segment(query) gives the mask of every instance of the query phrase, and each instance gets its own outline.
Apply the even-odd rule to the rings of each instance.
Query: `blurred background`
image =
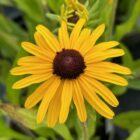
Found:
[[[22,41],[29,41],[34,42],[33,36],[36,24],[42,24],[47,26],[52,31],[56,33],[59,26],[59,20],[61,16],[61,8],[65,1],[62,0],[0,0],[0,140],[72,140],[83,140],[82,127],[78,121],[75,112],[72,108],[67,123],[63,125],[58,125],[54,128],[47,128],[46,124],[37,125],[35,119],[36,109],[28,111],[23,108],[23,105],[26,98],[35,88],[34,86],[23,90],[13,90],[11,87],[14,82],[21,78],[9,74],[9,70],[16,64],[16,60],[21,57],[27,54],[21,49],[20,45]],[[128,87],[122,87],[109,85],[109,86],[120,101],[120,105],[114,110],[116,113],[116,117],[112,120],[107,120],[98,115],[95,111],[89,108],[90,117],[87,123],[88,135],[89,140],[140,140],[140,0],[81,0],[80,2],[84,4],[89,12],[89,19],[87,25],[90,28],[94,28],[101,23],[106,23],[106,31],[102,40],[116,40],[120,42],[120,47],[124,49],[126,53],[122,58],[113,59],[112,61],[119,63],[132,69],[134,75],[128,77],[129,83]]]

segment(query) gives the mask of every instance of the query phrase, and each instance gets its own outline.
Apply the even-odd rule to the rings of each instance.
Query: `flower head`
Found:
[[[61,8],[61,16],[62,20],[64,20],[68,22],[68,27],[70,28],[74,27],[78,20],[81,18],[85,19],[87,22],[88,18],[88,12],[85,6],[82,4],[77,0],[65,0],[66,5],[63,5]]]
[[[122,86],[126,86],[128,84],[127,80],[120,76],[115,73],[126,75],[132,73],[128,68],[106,61],[109,58],[118,57],[124,55],[124,50],[117,48],[115,48],[119,43],[115,41],[104,42],[96,44],[97,39],[102,35],[105,29],[105,25],[103,24],[99,26],[94,30],[92,32],[89,28],[84,28],[85,21],[84,19],[80,19],[75,26],[70,35],[67,30],[67,23],[64,21],[62,21],[61,26],[58,33],[58,39],[45,27],[39,24],[36,28],[35,36],[36,45],[28,42],[23,42],[22,45],[23,49],[30,53],[31,55],[19,59],[18,64],[19,66],[11,70],[11,74],[16,75],[25,75],[29,74],[28,76],[14,83],[13,88],[16,89],[24,88],[33,84],[37,83],[41,83],[39,87],[28,97],[25,103],[25,108],[29,109],[33,107],[40,102],[40,103],[37,115],[37,122],[39,123],[43,121],[46,116],[47,118],[48,126],[53,127],[57,122],[64,123],[67,119],[71,103],[73,102],[76,108],[78,116],[81,122],[85,122],[87,118],[85,103],[85,99],[98,113],[107,118],[112,119],[115,113],[102,101],[100,97],[101,97],[110,105],[114,107],[118,106],[118,101],[114,95],[102,82],[106,82]]]

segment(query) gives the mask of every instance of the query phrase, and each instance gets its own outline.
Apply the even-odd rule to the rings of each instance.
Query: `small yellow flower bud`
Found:
[[[61,19],[65,20],[66,21],[67,21],[69,28],[73,28],[79,19],[82,18],[86,20],[87,22],[88,18],[88,12],[86,8],[83,4],[79,3],[78,0],[65,0],[65,6],[64,4],[61,8]]]

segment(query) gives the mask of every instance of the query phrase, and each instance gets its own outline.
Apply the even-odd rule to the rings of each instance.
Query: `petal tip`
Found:
[[[85,117],[80,119],[79,117],[80,121],[84,123],[85,121],[86,123],[87,117],[86,115]]]
[[[28,42],[23,41],[25,42],[21,42],[21,46],[23,46]]]
[[[117,41],[115,41],[113,42],[117,45],[114,46],[117,46],[121,44]]]
[[[116,99],[114,103],[113,107],[117,107],[119,105],[119,101]]]
[[[123,82],[122,86],[127,86],[128,85],[128,81],[127,80]]]
[[[42,28],[45,29],[43,28],[47,28],[43,25],[40,24],[36,26],[36,30],[39,32]]]
[[[21,46],[23,49],[26,48],[26,47],[28,43],[29,42],[21,42]]]
[[[20,89],[15,82],[12,87],[12,89]]]
[[[127,68],[127,74],[130,75],[133,73],[131,69],[129,68]]]
[[[113,119],[115,115],[115,113],[113,111],[111,115],[108,119]]]
[[[24,105],[25,109],[31,109],[29,102],[30,101],[25,101]]]
[[[123,56],[125,53],[125,51],[123,49],[122,52]]]
[[[39,23],[36,27],[36,30],[40,28],[41,27],[43,26],[40,24]]]
[[[21,82],[20,84],[18,80],[17,82],[14,83],[12,87],[14,89],[20,89],[25,87],[22,85],[21,86]]]
[[[100,28],[102,28],[102,30],[105,30],[105,24],[104,23],[100,25]]]
[[[9,71],[11,75],[14,75],[13,70],[12,68],[10,71]]]

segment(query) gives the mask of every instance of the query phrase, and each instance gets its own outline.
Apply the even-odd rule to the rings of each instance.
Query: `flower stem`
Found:
[[[115,21],[116,13],[118,2],[118,0],[113,0],[111,4],[110,5],[106,5],[108,6],[106,7],[110,9],[105,13],[107,14],[105,14],[107,18],[106,21],[106,22],[108,29],[106,33],[105,38],[106,41],[111,40],[113,36],[113,32]]]
[[[87,123],[85,121],[83,124],[82,122],[83,132],[83,140],[88,140],[88,132]]]
[[[111,13],[110,24],[111,22],[110,26],[109,39],[111,39],[113,32],[114,25],[115,21],[116,13],[118,2],[118,0],[114,0],[112,6],[112,12]]]
[[[112,34],[114,26],[116,14],[116,12],[118,4],[118,0],[114,0],[113,3],[112,7],[112,11],[111,24],[111,29],[110,36],[112,36]]]

